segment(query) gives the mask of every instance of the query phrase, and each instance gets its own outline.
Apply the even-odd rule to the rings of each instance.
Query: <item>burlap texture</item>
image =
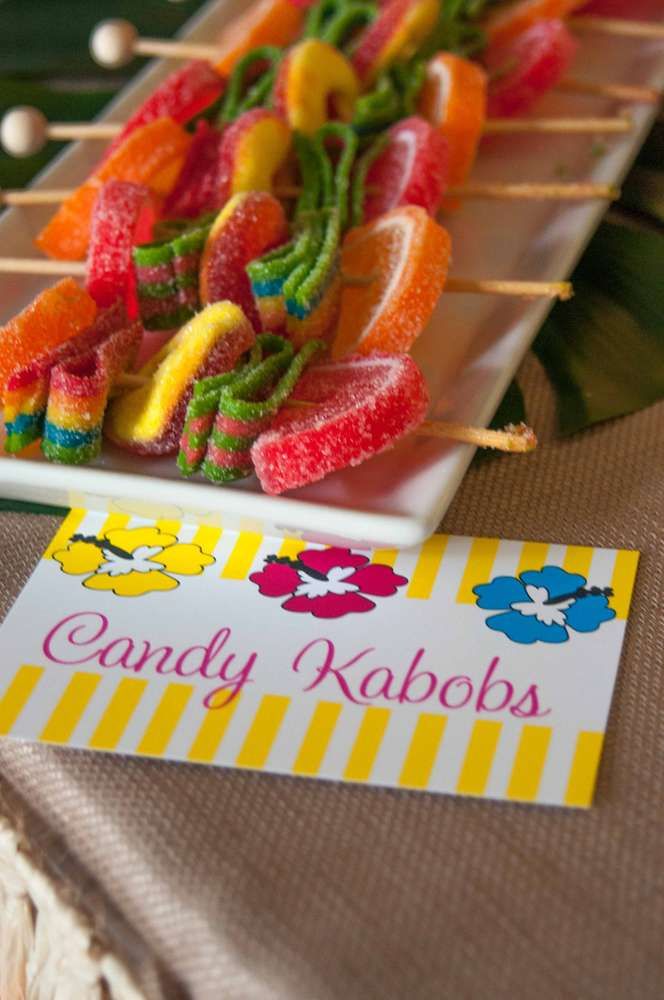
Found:
[[[565,441],[547,442],[534,456],[490,460],[470,471],[442,527],[448,532],[640,549],[643,554],[594,807],[589,813],[355,787],[67,751],[3,741],[0,745],[6,811],[21,824],[64,889],[93,917],[100,937],[117,949],[142,983],[146,996],[203,1000],[361,1000],[379,998],[530,1000],[653,998],[664,996],[664,631],[661,620],[664,603],[664,404]],[[5,513],[1,518],[0,601],[6,613],[57,525],[56,519]],[[549,438],[553,407],[544,381],[532,357],[523,371],[534,423]]]

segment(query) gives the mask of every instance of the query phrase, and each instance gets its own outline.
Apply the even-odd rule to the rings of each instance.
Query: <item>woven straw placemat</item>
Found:
[[[522,373],[532,419],[545,443],[530,457],[492,459],[471,468],[442,527],[451,533],[640,549],[643,553],[593,810],[582,812],[357,787],[1,742],[2,810],[11,835],[21,832],[33,869],[80,920],[80,956],[73,945],[56,975],[92,957],[99,974],[58,998],[134,997],[119,960],[147,998],[211,1000],[412,1000],[661,998],[664,990],[664,632],[664,403],[567,440],[551,441],[553,405],[537,362],[529,358]],[[53,517],[1,514],[0,612],[6,613],[58,524]],[[38,920],[54,920],[28,887]],[[41,935],[57,953],[57,925]],[[33,940],[31,978],[42,983]]]

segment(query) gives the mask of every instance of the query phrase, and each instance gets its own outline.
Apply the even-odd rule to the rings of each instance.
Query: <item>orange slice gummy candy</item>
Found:
[[[537,21],[545,19],[563,19],[572,11],[586,2],[586,0],[519,0],[510,4],[501,4],[484,20],[483,27],[486,33],[488,43],[492,44],[507,42],[519,35]]]
[[[431,124],[439,129],[448,142],[449,147],[448,164],[448,185],[453,186],[462,184],[472,168],[485,124],[487,95],[487,79],[485,71],[477,64],[453,54],[441,52],[434,56],[428,64],[425,83],[420,95],[418,110]]]
[[[331,352],[334,360],[353,352],[367,354],[376,349],[394,353],[407,353],[428,321],[445,286],[452,242],[447,231],[430,218],[425,209],[411,205],[391,210],[366,225],[350,230],[345,239],[342,250],[342,271],[345,282],[338,330]]]
[[[108,180],[121,180],[145,185],[158,195],[166,195],[172,186],[191,142],[191,136],[179,125],[168,118],[160,118],[132,132],[127,138],[101,165],[94,173],[63,202],[56,213],[36,238],[35,243],[46,255],[57,259],[78,260],[84,257],[89,243],[91,215],[99,190]]]
[[[220,74],[229,75],[240,58],[253,49],[265,45],[285,47],[292,43],[301,33],[304,20],[304,11],[289,0],[260,0],[249,5],[247,10],[229,23],[219,38],[219,45],[221,56],[215,67]]]
[[[32,303],[0,329],[0,402],[2,404],[7,381],[12,371],[24,366],[36,358],[47,353],[65,341],[77,335],[90,326],[95,318],[97,307],[90,295],[71,278],[66,278],[41,293]]]

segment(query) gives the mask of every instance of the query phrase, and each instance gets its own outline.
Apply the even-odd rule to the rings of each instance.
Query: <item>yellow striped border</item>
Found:
[[[633,590],[636,578],[640,554],[636,551],[626,550],[617,551],[611,583],[614,595],[610,600],[610,605],[616,612],[616,618],[626,620],[629,612]]]
[[[477,538],[472,541],[465,568],[457,594],[457,603],[466,604],[476,604],[476,596],[472,590],[476,586],[490,581],[493,567],[500,543],[499,539],[487,538]]]
[[[355,732],[350,736],[345,763],[325,767],[328,751],[346,710],[340,702],[313,702],[306,728],[300,737],[291,736],[283,727],[293,701],[288,695],[265,694],[241,720],[236,714],[244,696],[239,695],[221,709],[207,710],[202,717],[194,706],[198,720],[188,747],[176,758],[201,763],[219,763],[258,770],[268,769],[273,746],[283,730],[285,753],[292,753],[289,769],[294,775],[320,776],[352,782],[370,783],[378,755],[384,745],[389,752],[388,728],[394,713],[390,708],[371,706],[360,711]],[[506,723],[476,718],[461,749],[458,732],[451,733],[447,752],[449,717],[442,713],[412,712],[412,729],[399,758],[389,761],[393,787],[456,792],[462,795],[485,796]],[[169,757],[169,747],[196,690],[192,685],[175,682],[165,685],[144,721],[134,749],[126,744],[126,731],[147,694],[148,680],[131,677],[122,679],[95,701],[97,718],[92,734],[84,745],[93,750],[132,752],[153,757]],[[522,723],[508,764],[504,789],[492,788],[497,798],[532,803],[539,801],[542,779],[551,750],[554,727]],[[102,676],[78,670],[71,675],[38,734],[37,740],[64,745],[79,745],[76,736],[102,680]],[[568,773],[561,777],[560,804],[584,808],[591,805],[604,737],[601,731],[582,731],[568,737],[574,741]],[[0,697],[0,735],[25,735],[20,729],[20,716],[38,689],[46,670],[42,666],[26,664],[17,668]],[[234,743],[240,748],[231,755],[222,751],[230,727],[235,731]]]

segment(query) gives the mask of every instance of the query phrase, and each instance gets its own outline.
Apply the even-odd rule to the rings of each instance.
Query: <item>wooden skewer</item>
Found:
[[[425,421],[417,429],[415,433],[419,435],[454,440],[500,451],[515,453],[525,453],[534,450],[537,446],[537,438],[534,431],[524,423],[516,425],[510,424],[502,430],[494,430],[441,421]]]
[[[116,137],[124,127],[123,123],[96,122],[82,123],[49,122],[40,110],[29,106],[18,106],[8,111],[0,123],[0,143],[9,154],[18,157],[33,155],[41,150],[49,139],[57,140],[108,139]],[[626,132],[632,127],[629,119],[618,117],[613,118],[503,119],[490,119],[485,122],[484,130],[485,134],[512,132],[568,133]],[[565,89],[587,94],[595,94],[627,100],[657,100],[657,92],[649,88],[625,87],[618,85],[604,85],[568,80],[564,85]]]
[[[571,200],[596,199],[617,200],[620,196],[620,190],[612,185],[593,183],[515,183],[491,182],[470,182],[463,185],[449,187],[445,194],[450,197],[510,200],[549,200]]]
[[[510,424],[501,430],[495,430],[452,422],[438,421],[425,421],[413,432],[419,436],[433,437],[472,444],[479,447],[514,453],[527,453],[537,448],[537,438],[534,430],[524,423],[516,425]],[[289,398],[284,405],[288,408],[297,409],[314,409],[317,404],[307,401]]]
[[[576,133],[624,133],[630,131],[633,126],[631,119],[625,116],[618,117],[576,118],[530,118],[518,119],[508,118],[487,120],[484,129],[484,134],[529,133],[551,133],[555,134]]]
[[[515,281],[488,279],[448,278],[445,288],[446,292],[466,294],[483,294],[532,298],[543,298],[569,300],[573,294],[571,283],[567,282]],[[85,277],[86,265],[82,262],[64,261],[44,259],[14,258],[0,258],[0,273]],[[344,284],[351,286],[365,286],[378,279],[374,274],[361,276],[343,275]]]
[[[573,297],[573,289],[570,282],[515,281],[482,279],[448,278],[445,288],[445,292],[460,293],[485,294],[529,298],[543,298],[567,301]]]
[[[457,441],[509,453],[527,453],[537,448],[537,438],[535,432],[524,423],[507,425],[502,431],[442,421],[425,421],[414,431],[417,435]],[[124,373],[116,378],[113,388],[115,395],[122,391],[140,388],[149,383],[150,378],[139,374]],[[309,401],[288,398],[283,407],[290,409],[310,410],[316,408],[317,404]]]
[[[85,123],[49,123],[41,111],[31,106],[19,106],[8,111],[0,123],[0,143],[9,154],[16,157],[24,157],[32,155],[40,151],[49,139],[55,140],[100,139],[106,140],[116,137],[124,127],[122,123],[97,122]]]
[[[66,199],[72,194],[74,189],[44,189],[4,190],[0,189],[0,205],[13,206],[45,205],[58,204]]]
[[[0,258],[0,273],[39,275],[86,277],[86,266],[84,262],[55,260],[36,258]]]
[[[528,183],[476,182],[450,187],[446,193],[449,197],[466,198],[520,200],[572,200],[595,199],[616,200],[620,194],[619,190],[611,185],[590,183]],[[46,189],[8,190],[4,191],[0,190],[0,206],[21,206],[59,204],[73,193],[73,189]],[[299,197],[302,189],[295,185],[282,185],[275,189],[274,193],[277,197],[286,199]]]
[[[103,66],[117,68],[126,64],[136,55],[180,59],[202,59],[214,62],[219,60],[221,53],[219,46],[194,42],[165,40],[139,36],[136,27],[126,20],[116,19],[103,22],[96,27],[90,39],[90,48],[94,59]],[[630,37],[664,39],[664,24],[587,16],[579,16],[567,19],[571,27]]]
[[[584,96],[597,96],[615,100],[644,103],[657,103],[662,95],[656,88],[608,83],[600,83],[572,78],[566,78],[558,83],[557,89],[563,92]]]
[[[90,38],[90,50],[93,57],[99,64],[109,68],[117,68],[127,64],[136,55],[152,57],[183,59],[199,59],[217,62],[221,56],[220,46],[194,42],[165,40],[139,36],[136,28],[128,21],[121,19],[112,19],[100,23],[94,30]]]
[[[601,33],[626,37],[653,39],[664,39],[664,23],[646,22],[594,16],[576,16],[567,19],[567,24],[575,29],[584,29],[593,30]]]
[[[445,285],[445,292],[456,294],[480,294],[527,298],[543,298],[567,301],[573,297],[573,287],[569,281],[553,282],[490,279],[448,278]],[[378,275],[370,273],[365,275],[356,275],[342,274],[342,281],[346,286],[365,287],[377,280]]]
[[[48,140],[63,141],[83,139],[95,139],[106,140],[114,138],[121,132],[124,127],[122,123],[97,122],[85,123],[55,123],[48,123],[46,131]]]

